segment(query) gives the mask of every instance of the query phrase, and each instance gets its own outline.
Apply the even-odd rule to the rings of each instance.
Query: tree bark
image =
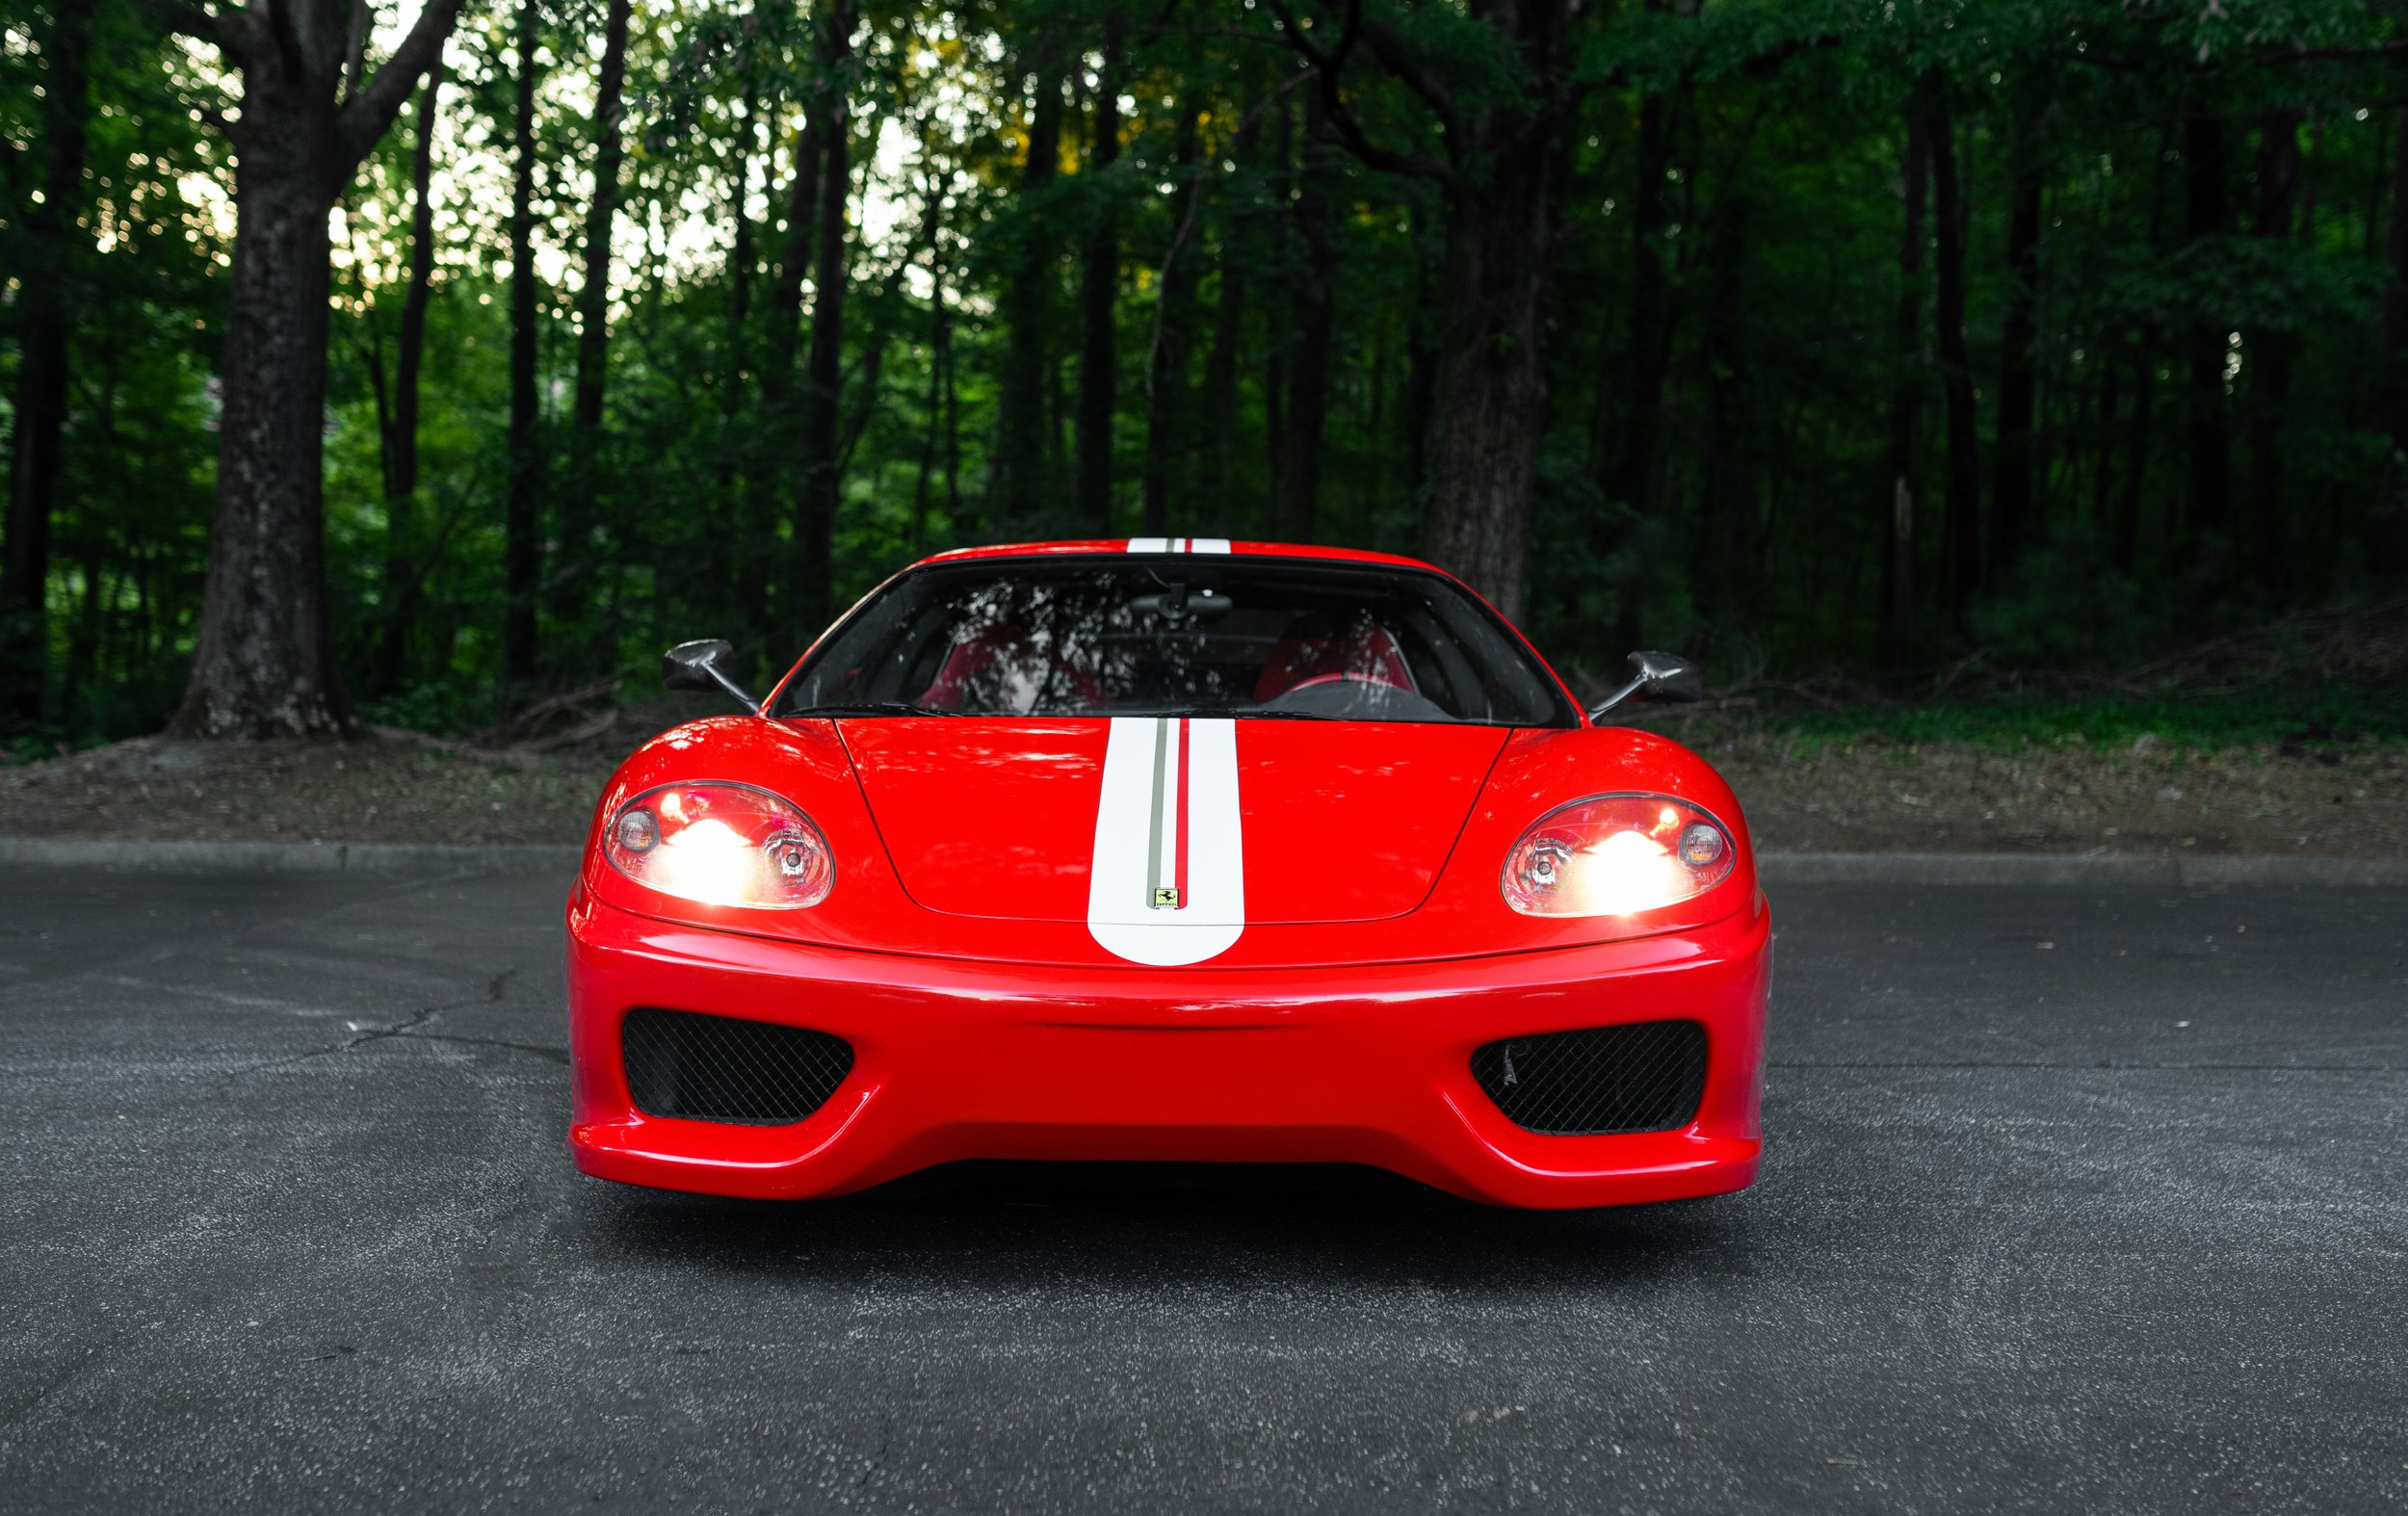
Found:
[[[729,220],[731,223],[723,359],[720,382],[720,438],[715,469],[716,494],[724,505],[731,529],[707,536],[703,577],[712,590],[734,588],[747,630],[758,616],[759,600],[746,598],[745,576],[760,555],[754,545],[768,537],[771,528],[751,488],[748,477],[739,475],[738,464],[746,453],[742,418],[752,346],[751,302],[754,269],[754,229],[749,213],[749,191],[759,127],[758,85],[747,81],[741,97]]]
[[[1711,296],[1703,318],[1705,432],[1699,452],[1704,475],[1707,528],[1694,546],[1692,582],[1700,608],[1725,625],[1757,625],[1763,599],[1758,593],[1757,509],[1753,486],[1741,457],[1747,362],[1741,324],[1743,309],[1741,279],[1746,261],[1748,203],[1741,195],[1727,193],[1714,214],[1709,257]]]
[[[1627,323],[1631,340],[1623,373],[1622,441],[1610,491],[1635,517],[1652,515],[1662,389],[1668,376],[1673,327],[1669,274],[1662,245],[1670,220],[1665,186],[1671,164],[1672,130],[1666,94],[1658,89],[1642,94],[1636,144],[1636,169],[1632,198],[1632,266]],[[1650,0],[1649,10],[1663,10],[1662,0]],[[1600,540],[1598,547],[1609,551],[1612,544]]]
[[[2289,585],[2290,557],[2284,507],[2285,466],[2283,444],[2290,402],[2295,337],[2286,326],[2260,325],[2244,340],[2251,377],[2249,428],[2251,510],[2256,582],[2268,598],[2279,601]],[[2254,230],[2260,239],[2280,244],[2290,240],[2300,174],[2299,131],[2305,112],[2288,107],[2262,116],[2257,166],[2259,200]]]
[[[762,370],[763,398],[772,411],[781,411],[790,393],[800,342],[803,283],[816,256],[815,223],[820,198],[820,178],[824,159],[822,109],[816,100],[807,109],[803,127],[798,132],[793,171],[788,188],[787,236],[773,278],[770,301],[772,316],[770,354]]]
[[[2129,575],[2137,571],[2141,514],[2153,435],[2157,356],[2164,331],[2155,320],[2143,323],[2134,337],[2132,357],[2134,376],[2134,393],[2125,431],[2125,463],[2110,537],[2110,559],[2119,571]],[[2151,172],[2149,247],[2154,256],[2164,256],[2167,214],[2167,162],[2173,155],[2177,125],[2169,118],[2163,127]]]
[[[1055,272],[1054,246],[1039,200],[1058,173],[1063,108],[1061,66],[1055,38],[1039,38],[1034,68],[1034,90],[1018,197],[1020,213],[1001,306],[1006,329],[997,427],[996,499],[989,508],[1007,521],[1020,521],[1047,504],[1046,434],[1049,383],[1047,353]]]
[[[1951,116],[1938,92],[1942,86],[1934,81],[1929,135],[1934,192],[1936,339],[1946,411],[1947,466],[1943,531],[1951,617],[1960,634],[1966,629],[1972,600],[1980,584],[1982,536],[1975,402],[1964,330],[1967,207],[1959,183]]]
[[[757,428],[739,444],[746,463],[747,529],[756,549],[740,553],[736,582],[738,614],[765,627],[770,620],[770,583],[772,570],[793,568],[794,553],[781,560],[775,549],[776,525],[791,500],[800,499],[787,465],[798,431],[795,398],[797,365],[801,344],[803,286],[816,256],[815,227],[824,157],[822,107],[817,100],[807,103],[803,124],[796,135],[786,203],[786,237],[769,279],[767,342],[758,376],[760,403]]]
[[[1191,91],[1183,95],[1174,133],[1174,180],[1185,185],[1181,207],[1157,282],[1154,331],[1147,361],[1148,407],[1142,501],[1142,531],[1149,536],[1170,536],[1173,472],[1185,457],[1189,370],[1200,258],[1190,246],[1203,196],[1202,175],[1196,170],[1200,147],[1200,97]]]
[[[828,8],[821,39],[823,104],[813,114],[825,122],[821,133],[824,157],[819,175],[812,336],[807,368],[803,442],[801,509],[794,525],[798,571],[795,600],[796,629],[807,638],[828,623],[832,614],[832,538],[841,489],[842,463],[839,454],[847,258],[846,209],[851,186],[849,101],[840,70],[850,49],[855,19],[851,0],[839,0]]]
[[[1293,536],[1282,515],[1287,500],[1285,482],[1289,399],[1289,368],[1296,316],[1294,282],[1287,273],[1290,247],[1286,218],[1278,218],[1268,227],[1276,255],[1272,265],[1281,272],[1269,288],[1262,317],[1265,335],[1262,382],[1264,425],[1264,536],[1285,540]],[[1279,207],[1292,207],[1296,190],[1295,115],[1292,102],[1282,100],[1273,118],[1277,126],[1270,154],[1276,170],[1270,197]]]
[[[922,443],[915,475],[910,550],[915,556],[925,551],[933,476],[943,456],[946,428],[946,373],[950,345],[950,325],[946,292],[948,270],[940,238],[931,236],[929,250],[930,299],[929,321],[929,358],[924,407]],[[941,187],[932,181],[929,191],[929,221],[935,222],[943,194]]]
[[[1921,298],[1927,232],[1924,218],[1930,173],[1930,119],[1920,91],[1907,106],[1901,170],[1902,230],[1898,260],[1898,294],[1894,330],[1894,362],[1897,366],[1890,405],[1890,456],[1892,485],[1882,538],[1883,584],[1880,641],[1884,663],[1892,669],[1903,669],[1912,664],[1915,639],[1915,445],[1921,427],[1921,406],[1927,349],[1923,333]]]
[[[1203,497],[1215,512],[1225,512],[1229,505],[1231,463],[1238,406],[1238,375],[1244,331],[1247,290],[1243,249],[1235,246],[1236,227],[1223,227],[1212,342],[1202,380],[1203,408],[1210,419],[1200,471]]]
[[[2395,108],[2390,157],[2390,222],[2386,248],[2388,269],[2380,311],[2380,388],[2383,427],[2395,451],[2389,484],[2370,514],[2369,543],[2370,563],[2380,574],[2395,575],[2408,570],[2408,104]]]
[[[596,141],[592,189],[585,226],[583,283],[579,301],[580,327],[573,417],[575,426],[588,434],[601,427],[606,379],[611,250],[623,160],[622,101],[630,0],[608,0],[593,122]]]
[[[514,170],[510,225],[511,249],[509,466],[505,518],[504,569],[505,608],[502,634],[502,679],[507,691],[522,690],[534,679],[537,648],[537,588],[540,572],[539,504],[543,473],[537,394],[537,284],[533,256],[537,30],[539,18],[537,0],[521,0],[517,16],[513,128]]]
[[[43,145],[48,154],[41,203],[26,206],[19,231],[25,259],[16,272],[19,353],[4,556],[0,556],[0,713],[22,723],[41,719],[49,660],[46,599],[54,504],[69,400],[68,336],[78,250],[77,209],[84,201],[83,179],[91,107],[88,73],[92,0],[59,0],[44,46]]]
[[[1466,149],[1481,158],[1480,171],[1456,171],[1447,180],[1449,216],[1442,295],[1444,331],[1438,363],[1429,464],[1430,497],[1425,538],[1426,556],[1462,577],[1510,619],[1521,618],[1537,457],[1548,417],[1542,314],[1555,235],[1553,180],[1560,160],[1547,140],[1563,122],[1551,99],[1570,63],[1568,0],[1500,0],[1485,17],[1515,52],[1530,83],[1530,94],[1483,100],[1463,115]]]
[[[1285,456],[1279,473],[1285,496],[1280,511],[1285,530],[1302,543],[1316,540],[1322,443],[1330,384],[1335,316],[1336,263],[1330,196],[1336,175],[1335,149],[1327,141],[1326,105],[1319,93],[1309,93],[1305,103],[1305,140],[1293,212],[1302,252],[1302,266],[1291,291],[1295,335],[1285,428]]]
[[[420,578],[413,563],[421,376],[434,253],[431,182],[433,142],[443,72],[438,57],[418,95],[413,146],[410,266],[398,336],[386,500],[386,548],[382,581],[385,615],[373,672],[376,689],[388,693],[401,687],[406,675],[408,631],[419,605]]]
[[[1106,21],[1102,69],[1098,77],[1090,145],[1083,172],[1093,180],[1089,210],[1095,219],[1083,251],[1080,298],[1082,333],[1076,427],[1075,503],[1079,519],[1097,536],[1111,535],[1117,344],[1115,309],[1119,281],[1119,231],[1113,204],[1112,170],[1120,155],[1121,123],[1118,105],[1120,39],[1119,11],[1112,9]]]
[[[225,12],[195,21],[241,67],[243,107],[235,123],[237,228],[222,366],[217,504],[208,575],[190,681],[170,731],[188,738],[346,735],[357,723],[334,666],[325,566],[322,481],[329,263],[327,218],[334,199],[437,55],[457,17],[458,0],[431,0],[391,60],[338,102],[337,91],[352,62],[348,39],[326,12],[285,8]]]
[[[1993,462],[1992,529],[1988,568],[1991,584],[2004,585],[2027,544],[2034,508],[2033,429],[2036,393],[2034,348],[2038,336],[2036,305],[2043,188],[2035,119],[2028,115],[2017,126],[2011,180],[2006,256],[2008,282],[2002,327],[1998,420]]]
[[[2187,426],[2188,477],[2186,503],[2186,527],[2195,553],[2209,535],[2222,532],[2230,523],[2230,462],[2224,401],[2225,371],[2230,351],[2223,322],[2204,316],[2194,319],[2188,334]],[[2222,118],[2200,108],[2186,117],[2183,154],[2186,181],[2186,230],[2195,253],[2229,230],[2226,128]]]

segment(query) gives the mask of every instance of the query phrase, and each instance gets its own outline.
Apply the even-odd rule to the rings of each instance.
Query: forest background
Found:
[[[916,555],[965,542],[1145,533],[1311,540],[1420,552],[1467,575],[1576,677],[1600,678],[1638,644],[1695,653],[1722,685],[1827,678],[1920,697],[1964,677],[2121,667],[2288,616],[2328,628],[2393,603],[2408,558],[2408,34],[2377,0],[999,0],[949,5],[895,0],[441,0],[398,12],[353,0],[0,0],[0,390],[12,458],[0,561],[0,723],[22,753],[160,729],[199,736],[319,735],[375,722],[461,733],[642,667],[672,640],[730,636],[758,678],[791,660],[836,610]]]

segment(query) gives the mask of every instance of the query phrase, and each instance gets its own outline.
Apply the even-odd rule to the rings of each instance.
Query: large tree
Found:
[[[319,737],[345,734],[357,723],[334,664],[325,563],[322,476],[330,272],[328,220],[333,203],[432,65],[456,23],[460,0],[430,0],[400,45],[373,73],[366,61],[368,9],[328,0],[253,0],[213,15],[194,10],[176,13],[180,26],[215,45],[242,78],[238,114],[203,108],[234,150],[237,230],[221,373],[219,478],[206,588],[189,683],[170,729],[180,736],[209,738]]]
[[[1439,185],[1447,209],[1444,271],[1436,320],[1441,327],[1424,548],[1430,558],[1460,574],[1510,616],[1521,613],[1538,452],[1548,414],[1542,314],[1556,234],[1555,190],[1561,159],[1557,139],[1574,119],[1581,94],[1571,57],[1572,0],[1479,0],[1469,8],[1485,53],[1467,71],[1478,83],[1451,81],[1432,48],[1365,13],[1355,0],[1339,21],[1309,25],[1286,0],[1269,0],[1288,41],[1314,67],[1325,134],[1372,167],[1425,177]],[[1345,91],[1347,68],[1359,50],[1421,100],[1437,121],[1442,151],[1432,154],[1375,142],[1353,112]]]

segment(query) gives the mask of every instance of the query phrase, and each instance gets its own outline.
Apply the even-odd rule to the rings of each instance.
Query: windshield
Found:
[[[1320,561],[1154,555],[974,561],[923,567],[898,578],[851,614],[790,683],[777,712],[1017,716],[1177,715],[1568,726],[1578,719],[1553,681],[1500,618],[1453,583],[1427,570]]]

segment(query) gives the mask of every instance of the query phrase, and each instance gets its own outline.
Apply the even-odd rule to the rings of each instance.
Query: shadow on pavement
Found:
[[[1165,1283],[1395,1283],[1521,1292],[1580,1291],[1750,1272],[1753,1241],[1745,1196],[1580,1212],[1519,1212],[1474,1205],[1378,1171],[1332,1165],[1031,1164],[953,1164],[856,1196],[819,1202],[751,1202],[588,1183],[575,1210],[586,1242],[627,1261],[836,1282],[853,1279],[990,1286],[1034,1280],[1058,1285],[1072,1273],[1101,1285],[1137,1288]]]

